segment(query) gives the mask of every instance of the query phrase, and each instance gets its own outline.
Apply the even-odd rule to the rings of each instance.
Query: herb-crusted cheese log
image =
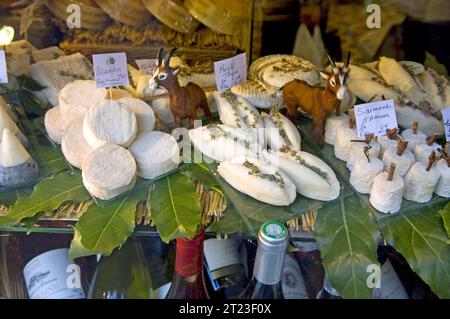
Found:
[[[63,56],[53,60],[39,62],[28,67],[32,78],[45,88],[44,90],[37,92],[37,95],[41,100],[49,102],[53,106],[57,106],[58,104],[63,107],[58,99],[59,93],[67,84],[77,80],[87,80],[93,78],[93,71],[92,66],[88,60],[81,53],[77,53],[67,56]],[[89,92],[84,92],[77,97],[82,99],[82,95],[89,96]]]
[[[93,149],[108,143],[117,145],[127,147],[133,142],[137,134],[137,124],[136,115],[124,104],[117,101],[109,100],[104,100],[90,109],[84,118],[83,129],[84,138]]]
[[[277,151],[286,146],[295,151],[301,151],[301,136],[298,130],[292,122],[285,116],[280,113],[278,109],[272,108],[269,114],[263,113],[262,116],[264,124],[265,130],[265,139],[268,145],[273,151]]]
[[[151,107],[145,102],[139,99],[130,97],[119,99],[119,102],[124,104],[130,108],[132,112],[136,115],[138,133],[153,131],[155,124],[156,120],[155,115]]]
[[[138,175],[143,178],[148,179],[153,179],[177,168],[180,162],[180,152],[178,144],[174,137],[166,133],[156,131],[152,132],[144,132],[139,135],[129,149],[136,161],[138,169]]]
[[[265,203],[277,206],[288,206],[296,199],[296,187],[290,178],[283,172],[272,165],[259,159],[251,157],[239,157],[230,161],[226,161],[221,163],[218,168],[218,173],[232,186],[239,191]]]
[[[109,200],[133,188],[135,184],[137,174],[136,163],[131,153],[127,150],[119,146],[111,144],[107,144],[93,151],[84,159],[82,167],[82,176],[84,185],[89,192],[94,196],[103,200]]]
[[[61,141],[64,130],[67,125],[62,119],[59,105],[48,110],[45,115],[44,123],[47,133],[51,140],[58,144],[61,144]]]
[[[26,146],[30,145],[28,140],[25,136],[20,130],[17,126],[16,124],[8,114],[3,108],[0,108],[0,132],[3,132],[4,128],[9,130],[19,139],[21,143]]]
[[[83,119],[79,119],[72,122],[64,131],[61,144],[62,151],[67,161],[73,166],[81,169],[83,160],[90,154],[93,150],[89,145],[84,138],[83,133]]]
[[[32,182],[39,177],[39,167],[14,134],[8,129],[4,129],[2,135],[2,139],[0,147],[0,186],[13,186]]]
[[[104,89],[100,89],[96,88],[95,81],[89,80],[77,80],[66,85],[61,91],[59,96],[59,100],[61,111],[61,116],[66,123],[69,123],[77,119],[84,118],[89,109],[106,99],[107,95],[107,91]]]

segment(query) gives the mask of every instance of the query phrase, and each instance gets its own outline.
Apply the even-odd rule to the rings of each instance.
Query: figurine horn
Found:
[[[348,69],[350,61],[351,54],[349,50],[347,57],[346,63],[345,64],[344,69]]]
[[[329,60],[332,67],[333,71],[334,74],[338,74],[338,69],[335,63],[335,62],[329,54],[327,51],[326,54]]]
[[[173,54],[177,49],[178,48],[174,48],[172,49],[168,52],[166,53],[165,58],[164,65],[165,67],[169,67],[170,63],[170,60]]]
[[[162,63],[164,51],[164,48],[160,48],[158,51],[157,56],[158,65],[161,65]]]

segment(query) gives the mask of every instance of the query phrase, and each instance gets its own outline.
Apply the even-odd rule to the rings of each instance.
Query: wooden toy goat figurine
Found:
[[[331,64],[332,70],[331,74],[320,72],[321,76],[328,81],[326,87],[316,86],[311,86],[306,82],[299,80],[294,80],[288,83],[282,88],[284,96],[284,102],[287,107],[287,114],[290,119],[295,120],[298,115],[298,108],[310,115],[313,121],[313,134],[317,142],[321,147],[324,145],[325,125],[327,119],[336,109],[336,114],[340,116],[340,106],[346,92],[346,88],[349,76],[349,72],[350,52],[343,67],[337,67],[335,61],[328,55]]]
[[[201,108],[209,119],[211,119],[211,113],[208,106],[206,94],[197,84],[190,82],[185,86],[181,87],[176,77],[180,70],[180,68],[171,68],[169,64],[171,58],[176,49],[176,48],[166,53],[164,49],[160,49],[157,56],[157,61],[158,63],[153,75],[152,79],[150,79],[150,86],[155,88],[158,86],[165,88],[168,92],[170,99],[170,108],[174,118],[176,127],[180,127],[182,119],[189,118],[191,126],[192,126],[197,114],[197,110]]]

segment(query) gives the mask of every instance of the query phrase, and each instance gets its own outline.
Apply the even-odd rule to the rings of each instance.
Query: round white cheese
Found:
[[[438,170],[440,174],[440,178],[436,187],[435,192],[438,196],[449,198],[450,196],[450,168],[447,163],[444,159],[440,159],[436,165],[436,169]]]
[[[388,173],[384,171],[375,177],[372,188],[370,194],[369,200],[373,207],[379,211],[383,213],[395,213],[400,211],[403,198],[404,184],[404,178],[395,174],[392,181],[387,181]]]
[[[81,169],[83,160],[85,158],[92,152],[93,148],[89,146],[89,145],[84,138],[83,133],[83,120],[79,119],[70,123],[64,131],[62,138],[61,148],[64,155],[67,161],[73,166]]]
[[[436,143],[434,143],[430,146],[426,143],[420,143],[415,145],[414,154],[415,156],[417,161],[419,161],[427,163],[431,154],[434,151],[437,155],[440,152],[437,150],[442,148],[442,146]]]
[[[104,100],[90,109],[84,118],[83,129],[84,137],[91,147],[96,148],[108,143],[117,145],[127,147],[133,142],[137,134],[137,122],[136,115],[124,104],[120,102],[111,100]]]
[[[347,114],[344,113],[340,116],[332,115],[327,119],[325,129],[325,141],[327,144],[334,145],[336,139],[337,129],[342,126],[349,122],[350,118]]]
[[[356,162],[363,158],[367,160],[367,158],[364,153],[364,149],[367,145],[366,143],[358,142],[353,142],[351,146],[348,162],[347,160],[347,167],[351,172]],[[371,141],[368,145],[372,147],[369,151],[369,157],[372,158],[378,158],[380,154],[381,150],[381,148],[379,144],[373,141]]]
[[[84,160],[82,166],[82,176],[84,185],[89,192],[94,196],[103,200],[109,200],[133,188],[136,181],[137,172],[136,163],[131,153],[127,150],[119,146],[111,144],[107,144],[92,151]]]
[[[403,177],[408,171],[411,167],[415,161],[414,155],[409,151],[405,150],[401,156],[397,155],[397,146],[393,145],[386,149],[383,155],[383,161],[385,165],[385,169],[388,170],[391,163],[396,164],[396,172],[398,175]]]
[[[51,140],[58,144],[61,144],[61,141],[64,130],[67,125],[62,119],[59,105],[48,110],[45,115],[44,123],[47,133]]]
[[[169,134],[157,131],[151,132],[143,132],[137,137],[134,143],[130,145],[129,150],[136,160],[139,176],[146,179],[153,179],[177,168],[180,162],[180,152],[178,144],[174,137]]]
[[[404,198],[408,200],[413,201],[420,203],[424,203],[428,202],[432,199],[433,193],[440,177],[440,172],[433,165],[429,172],[425,170],[427,165],[423,162],[416,162],[411,168],[408,172],[405,177],[405,187]]]
[[[410,152],[414,152],[415,146],[420,143],[426,143],[427,136],[419,130],[415,135],[412,129],[405,129],[401,134],[402,138],[406,141],[408,141],[408,145],[407,148]]]
[[[64,121],[68,123],[79,118],[83,118],[90,108],[102,101],[107,97],[107,90],[96,88],[95,81],[89,80],[77,80],[68,84],[60,91],[59,98],[59,105],[61,109],[61,115]]]
[[[127,106],[133,111],[136,116],[138,133],[153,131],[155,126],[156,118],[154,113],[151,107],[145,102],[139,99],[130,97],[127,97],[117,100]]]
[[[337,128],[336,138],[334,148],[335,157],[344,161],[348,161],[350,154],[351,148],[353,143],[350,141],[359,139],[358,138],[357,132],[355,128],[352,129],[346,125]]]
[[[365,156],[360,158],[354,163],[352,172],[350,176],[350,182],[353,187],[360,193],[365,194],[369,194],[371,191],[375,177],[382,172],[384,167],[383,163],[380,159],[371,157],[369,162]]]

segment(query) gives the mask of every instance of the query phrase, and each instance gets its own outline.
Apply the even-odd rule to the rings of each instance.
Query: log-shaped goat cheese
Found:
[[[286,146],[295,151],[301,151],[301,136],[298,130],[294,124],[285,116],[278,111],[280,110],[273,108],[275,109],[271,109],[270,114],[262,113],[263,120],[265,129],[265,139],[267,143],[271,150],[275,151],[275,152]]]
[[[133,188],[135,184],[137,176],[137,169],[135,159],[129,151],[122,147],[111,144],[106,144],[91,152],[83,161],[82,172],[83,183],[87,190],[94,196],[103,200],[109,200]]]
[[[45,113],[44,124],[48,135],[52,141],[58,144],[61,144],[61,141],[64,130],[67,126],[67,123],[63,121],[61,115],[60,108],[61,107],[57,106],[50,109]]]
[[[296,199],[296,187],[290,178],[280,170],[264,161],[253,157],[237,157],[232,160],[222,162],[218,168],[218,172],[223,179],[233,187],[239,191],[262,202],[276,206],[288,206]]]
[[[2,132],[2,140],[0,146],[0,186],[14,186],[32,182],[39,177],[39,169],[36,163],[13,132],[6,128]]]
[[[169,134],[157,131],[151,132],[144,132],[138,135],[134,143],[130,145],[129,150],[135,158],[139,176],[146,179],[154,179],[177,168],[181,160],[179,147],[177,142],[173,136]]]
[[[84,137],[88,143],[93,149],[108,143],[117,145],[127,147],[133,142],[137,134],[137,121],[136,116],[131,109],[124,104],[118,101],[109,100],[105,100],[90,108],[84,119],[83,128]]]
[[[432,199],[433,193],[440,177],[440,172],[433,165],[427,172],[427,164],[423,162],[416,162],[411,168],[408,172],[405,177],[405,187],[404,198],[408,200],[413,201],[420,203],[424,203],[428,202]]]
[[[369,200],[372,206],[377,210],[383,213],[387,213],[391,214],[400,211],[403,199],[404,185],[404,178],[395,174],[392,176],[392,180],[388,180],[389,172],[383,172],[375,177],[372,188],[370,194]]]
[[[82,162],[93,150],[86,141],[83,134],[83,119],[78,119],[69,124],[65,130],[62,137],[61,148],[64,155],[67,161],[72,165],[80,169],[82,168]]]
[[[154,131],[153,130],[155,126],[156,119],[155,114],[150,106],[145,102],[140,99],[130,97],[126,97],[118,100],[119,102],[124,104],[130,108],[132,112],[136,115],[138,133]]]

